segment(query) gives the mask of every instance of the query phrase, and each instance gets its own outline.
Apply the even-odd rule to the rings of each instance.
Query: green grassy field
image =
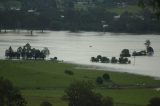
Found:
[[[146,106],[146,103],[147,105],[149,99],[156,96],[160,96],[160,91],[156,91],[153,87],[154,86],[159,86],[160,82],[160,80],[154,80],[154,79],[150,77],[130,74],[126,73],[122,73],[107,71],[91,70],[93,69],[75,68],[78,67],[82,67],[77,65],[64,63],[58,63],[46,61],[14,61],[0,60],[0,76],[2,76],[12,81],[15,86],[21,89],[22,93],[26,99],[28,103],[28,105],[26,106],[39,106],[42,101],[46,100],[50,101],[53,105],[54,106],[67,106],[67,102],[61,99],[64,94],[64,90],[68,87],[70,83],[76,80],[78,80],[93,81],[96,85],[95,80],[98,76],[102,76],[104,73],[108,73],[110,76],[112,81],[116,84],[124,86],[133,86],[131,87],[120,88],[114,89],[108,89],[105,85],[105,84],[101,86],[96,86],[95,92],[98,92],[105,96],[108,96],[113,97],[116,106],[135,106],[135,104],[141,106]],[[68,75],[63,72],[67,69],[70,70],[74,71],[74,75]],[[135,85],[139,83],[142,83],[146,85],[143,87],[138,87]]]

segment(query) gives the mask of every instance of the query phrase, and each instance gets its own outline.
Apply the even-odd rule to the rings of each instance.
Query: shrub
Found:
[[[160,106],[160,97],[153,97],[155,98],[151,98],[149,102],[148,106]]]
[[[103,106],[114,106],[113,98],[109,97],[106,97],[102,99],[103,103]]]
[[[109,58],[105,57],[102,57],[101,59],[101,63],[109,63],[110,62]]]
[[[103,78],[101,77],[97,77],[96,82],[99,84],[103,84]]]
[[[111,79],[110,78],[109,74],[105,73],[104,73],[102,77],[103,77],[103,79],[107,81]]]
[[[41,106],[52,106],[52,104],[51,103],[47,101],[43,101],[40,105]]]
[[[14,87],[12,83],[8,80],[4,79],[5,78],[0,77],[0,106],[26,106],[27,102],[26,101],[22,96],[19,90]]]
[[[80,81],[76,81],[74,82],[67,88],[65,92],[66,94],[66,95],[62,97],[66,97],[66,101],[67,99],[69,104],[67,105],[69,106],[113,106],[113,101],[110,97],[104,98],[101,94],[97,93],[96,94],[93,90],[94,87],[93,84],[89,82]]]
[[[121,52],[120,57],[130,57],[131,56],[129,50],[127,49],[123,49]]]
[[[102,59],[102,56],[101,55],[97,55],[97,59],[100,60]]]
[[[64,72],[69,75],[74,75],[73,71],[69,70],[65,70]]]
[[[111,59],[111,63],[117,63],[119,61],[115,58],[117,57],[112,57]]]

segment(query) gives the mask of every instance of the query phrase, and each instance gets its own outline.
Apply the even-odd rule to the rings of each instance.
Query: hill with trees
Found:
[[[160,33],[160,20],[157,19],[153,11],[149,8],[141,9],[138,5],[137,0],[115,0],[117,1],[111,0],[0,0],[0,31],[3,30],[11,29],[15,30],[16,29],[39,30],[52,30],[59,30],[82,31],[101,31],[116,32],[139,33]]]

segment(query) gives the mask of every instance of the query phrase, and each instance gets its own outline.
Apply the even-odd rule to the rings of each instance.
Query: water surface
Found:
[[[67,62],[71,62],[81,64],[85,64],[90,65],[99,66],[106,70],[110,69],[111,70],[116,71],[127,72],[146,75],[158,77],[160,77],[160,36],[158,35],[150,35],[152,34],[144,35],[138,35],[110,33],[94,32],[85,32],[73,33],[65,31],[47,31],[44,33],[34,32],[34,36],[30,36],[28,35],[30,34],[25,31],[20,31],[19,33],[13,32],[9,31],[11,32],[9,32],[5,34],[4,33],[0,34],[0,58],[4,60],[4,55],[5,49],[9,47],[10,46],[12,46],[15,51],[19,46],[25,45],[26,43],[30,43],[32,47],[38,48],[41,49],[44,47],[48,47],[51,53],[49,58],[57,56],[59,60],[63,60]],[[145,48],[144,43],[146,39],[150,39],[152,44],[151,44],[155,51],[155,52],[154,56],[148,56],[136,57],[135,60],[135,65],[133,64],[134,58],[132,57],[129,59],[133,62],[129,65],[109,64],[95,63],[91,63],[90,61],[90,57],[99,55],[106,56],[110,58],[113,56],[118,57],[122,49],[126,48],[130,50],[131,54],[134,50],[138,51],[141,50],[145,50]]]

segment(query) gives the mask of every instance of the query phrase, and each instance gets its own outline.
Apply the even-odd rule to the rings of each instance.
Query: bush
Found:
[[[148,106],[160,106],[160,97],[153,97],[155,98],[151,98],[149,102]]]
[[[99,84],[103,84],[103,78],[101,77],[97,77],[96,82]]]
[[[115,58],[117,57],[112,57],[111,59],[111,63],[117,63],[119,61]]]
[[[113,99],[110,97],[106,97],[104,98],[103,99],[103,106],[113,106],[114,104]]]
[[[65,92],[66,94],[66,95],[62,97],[66,97],[66,101],[67,99],[69,104],[67,105],[69,106],[113,106],[113,102],[112,98],[109,97],[105,98],[100,94],[99,93],[95,93],[93,90],[94,87],[92,83],[88,82],[80,81],[76,81],[74,82],[67,88]]]
[[[121,52],[120,57],[130,57],[131,56],[129,50],[127,49],[123,49]]]
[[[109,63],[110,62],[109,58],[105,57],[102,57],[101,59],[101,63]]]
[[[52,106],[52,104],[51,103],[47,101],[43,101],[40,105],[41,106]]]
[[[65,70],[64,72],[69,75],[74,75],[73,71],[69,70]]]
[[[105,73],[104,73],[102,77],[103,77],[103,79],[107,81],[111,79],[110,78],[109,74]]]
[[[26,106],[27,102],[26,101],[22,96],[19,90],[14,87],[10,81],[5,79],[1,77],[0,78],[0,106]]]

